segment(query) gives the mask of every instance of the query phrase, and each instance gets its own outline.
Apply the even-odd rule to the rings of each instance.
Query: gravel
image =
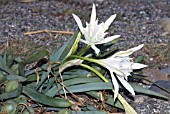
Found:
[[[91,2],[80,2],[77,0],[43,0],[35,2],[26,3],[22,3],[18,0],[14,1],[9,1],[0,5],[0,44],[7,42],[7,40],[22,39],[26,38],[32,41],[38,41],[42,38],[46,38],[47,34],[24,35],[25,32],[48,29],[46,30],[59,30],[70,31],[75,32],[78,28],[71,14],[74,13],[80,17],[85,24],[85,20],[89,22],[89,18],[91,11],[92,6]],[[167,44],[170,36],[160,36],[163,32],[158,22],[162,18],[170,18],[170,0],[91,0],[94,1],[97,7],[97,16],[100,22],[104,21],[114,14],[117,14],[117,17],[110,27],[109,31],[109,35],[122,35],[123,40],[119,41],[119,43],[115,45],[125,47],[131,45],[137,45],[142,43],[147,44],[162,43]],[[169,101],[160,100],[156,99],[148,99],[143,103],[134,104],[135,109],[141,114],[146,114],[155,113],[159,114],[170,113],[170,105]],[[42,43],[50,45],[47,38]]]
[[[1,42],[5,42],[9,38],[10,40],[18,38],[22,39],[29,36],[24,36],[23,33],[30,31],[41,30],[46,29],[51,30],[55,30],[76,31],[77,27],[73,18],[71,14],[75,13],[84,21],[89,21],[89,17],[91,10],[92,5],[87,2],[89,4],[84,4],[76,1],[76,0],[64,2],[60,2],[56,0],[41,0],[43,1],[26,3],[16,2],[9,2],[4,5],[0,5],[0,34]],[[131,1],[121,0],[114,1],[110,0],[106,0],[96,3],[97,7],[97,15],[100,21],[104,21],[108,18],[113,14],[117,14],[117,18],[111,26],[109,30],[109,35],[119,34],[123,36],[124,41],[120,42],[120,44],[134,44],[134,45],[142,43],[167,43],[169,39],[161,36],[162,31],[157,23],[160,18],[168,17],[170,14],[169,1],[163,1],[156,0],[152,1],[138,0]],[[39,34],[37,35],[30,35],[29,38],[36,40],[43,35]]]

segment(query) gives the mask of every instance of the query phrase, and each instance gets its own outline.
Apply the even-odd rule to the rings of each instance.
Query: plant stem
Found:
[[[82,55],[87,49],[89,49],[90,46],[86,44],[84,47],[77,55],[78,56]]]

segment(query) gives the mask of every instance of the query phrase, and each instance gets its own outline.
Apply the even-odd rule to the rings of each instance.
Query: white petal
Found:
[[[91,25],[95,23],[96,17],[96,9],[94,3],[93,6],[91,16],[90,23]]]
[[[87,44],[89,43],[85,40],[81,39],[79,39],[80,41],[86,44]]]
[[[132,48],[126,51],[130,51],[134,52],[140,50],[144,45],[145,44],[140,44],[142,45],[138,45],[137,47]]]
[[[119,75],[124,77],[126,75],[121,71],[117,69],[113,68],[112,68],[113,72]],[[111,63],[109,64],[113,64],[115,63]]]
[[[133,63],[132,65],[132,69],[140,69],[148,66],[143,64],[137,63]]]
[[[91,45],[91,48],[96,51],[94,52],[98,55],[100,51],[100,49],[98,49],[95,45]]]
[[[76,60],[72,60],[67,62],[63,64],[59,67],[59,73],[60,73],[67,68],[75,65],[80,65],[83,61],[84,60],[77,59]]]
[[[124,77],[117,76],[120,81],[125,88],[131,93],[133,94],[131,95],[135,95],[135,94],[134,90],[131,86],[124,78]]]
[[[113,57],[120,56],[118,57],[123,57],[131,55],[132,53],[140,49],[145,45],[143,44],[142,44],[138,46],[127,50],[125,51],[121,51],[114,54]]]
[[[109,18],[107,19],[104,25],[106,31],[110,25],[116,17],[116,14],[115,14],[113,15]]]
[[[118,83],[112,71],[110,71],[112,81],[114,88],[114,102],[118,94],[119,88],[119,87]]]
[[[125,75],[123,72],[118,69],[118,67],[120,63],[115,60],[113,59],[115,58],[108,58],[106,59],[101,59],[100,62],[101,60],[101,65],[107,68],[108,69],[112,69],[113,72],[119,75],[124,77]]]
[[[82,23],[80,19],[77,15],[73,14],[72,14],[76,22],[79,27],[80,31],[84,34],[84,29]]]
[[[122,35],[116,35],[108,37],[103,40],[101,40],[100,42],[94,43],[97,44],[101,44],[109,42],[121,36]]]

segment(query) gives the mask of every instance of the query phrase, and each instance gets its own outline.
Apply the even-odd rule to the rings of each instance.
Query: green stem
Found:
[[[78,56],[82,55],[87,49],[89,49],[90,46],[86,44],[84,47],[77,55]]]
[[[72,55],[69,57],[73,58],[77,58],[83,60],[90,61],[88,62],[98,63],[96,59],[89,58],[87,57],[83,57],[75,55]]]
[[[97,74],[104,82],[108,82],[108,80],[100,73],[95,69],[85,64],[80,64],[80,66],[81,66],[88,69],[93,72]]]

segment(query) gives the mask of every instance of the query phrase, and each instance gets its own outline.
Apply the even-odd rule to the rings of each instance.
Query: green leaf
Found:
[[[67,87],[67,89],[74,93],[75,92],[85,92],[95,90],[111,90],[113,87],[111,82],[106,83],[102,82],[92,82],[94,83],[90,83],[84,84],[74,85]],[[156,96],[159,97],[166,99],[169,99],[165,96],[160,94],[146,88],[141,87],[133,84],[131,84],[132,87],[136,92],[145,94],[150,95]],[[59,92],[62,94],[65,92],[62,90]]]
[[[29,63],[37,62],[41,59],[48,55],[49,53],[49,51],[47,50],[43,50],[41,51],[40,51],[36,53],[31,56],[26,60],[25,61],[26,64],[31,64]]]
[[[0,57],[0,69],[1,69],[10,74],[15,74],[5,63],[1,56]]]
[[[13,61],[13,56],[11,55],[7,55],[6,61],[6,65],[9,67],[12,65]]]
[[[95,90],[111,90],[113,88],[112,83],[107,82],[109,83],[99,82],[93,82],[95,83],[91,83],[83,84],[75,85],[67,87],[68,90],[74,93],[79,92],[85,92]],[[62,94],[65,92],[62,90],[59,92]],[[67,91],[66,93],[68,93]]]
[[[15,57],[15,61],[19,63],[21,62],[25,62],[24,61],[21,57],[17,57],[16,59]]]
[[[40,81],[37,86],[38,89],[43,83],[45,81],[49,74],[49,72],[43,72],[42,77],[41,75]]]
[[[59,98],[54,98],[50,97],[38,92],[35,90],[24,86],[22,90],[22,92],[31,98],[35,100],[36,100],[36,101],[49,106],[58,107],[64,107],[62,108],[67,107],[71,106],[71,103],[67,100],[66,100]]]
[[[63,72],[63,75],[71,75],[69,76],[74,75],[82,75],[80,74],[84,75],[88,75],[90,72],[86,70],[82,69],[72,69],[66,72]]]
[[[21,62],[20,64],[19,62],[19,69],[18,67],[19,73],[19,75],[24,76],[25,67],[25,63]]]
[[[6,80],[6,76],[0,71],[0,84],[4,82]]]
[[[32,74],[28,76],[26,81],[31,82],[32,81],[36,81],[37,79],[37,75],[36,74]]]
[[[166,99],[167,99],[169,98],[159,93],[153,91],[146,88],[144,88],[140,86],[136,85],[132,83],[130,83],[130,84],[134,90],[138,93],[141,93],[154,96]]]
[[[59,61],[63,61],[63,59],[67,56],[73,45],[76,40],[78,33],[77,31],[75,34],[74,32],[74,34],[62,47],[58,50],[54,49],[56,50],[53,50],[50,56],[50,61],[55,62]]]
[[[85,78],[91,76],[91,72],[88,71],[83,69],[73,69],[66,72],[63,72],[62,76],[64,80],[66,79],[79,78]]]
[[[5,48],[3,52],[3,56],[4,62],[6,65],[7,57],[7,49]]]
[[[90,84],[90,82],[98,82],[102,80],[98,78],[74,78],[69,80],[64,81],[64,85],[67,87],[71,85],[75,85],[76,84],[78,86],[77,84],[88,83]],[[61,85],[58,84],[57,87],[58,85],[58,89],[57,89],[56,85],[53,86],[46,94],[46,95],[50,96],[54,97],[53,96],[57,94],[58,90],[59,89],[59,90],[62,89]]]
[[[52,78],[50,78],[49,83],[48,81],[47,86],[44,92],[46,94],[52,86],[53,85],[55,81],[54,77]],[[53,93],[54,93],[54,92],[53,91]]]
[[[0,100],[3,100],[12,98],[17,97],[21,94],[22,88],[21,84],[18,88],[12,91],[3,93],[4,94],[0,94]]]
[[[8,79],[6,80],[18,80],[19,82],[23,82],[27,80],[28,79],[21,76],[15,75],[9,75],[5,77]]]
[[[145,56],[141,55],[143,56],[138,56],[135,60],[134,62],[136,63],[140,63],[144,61],[145,60]]]

